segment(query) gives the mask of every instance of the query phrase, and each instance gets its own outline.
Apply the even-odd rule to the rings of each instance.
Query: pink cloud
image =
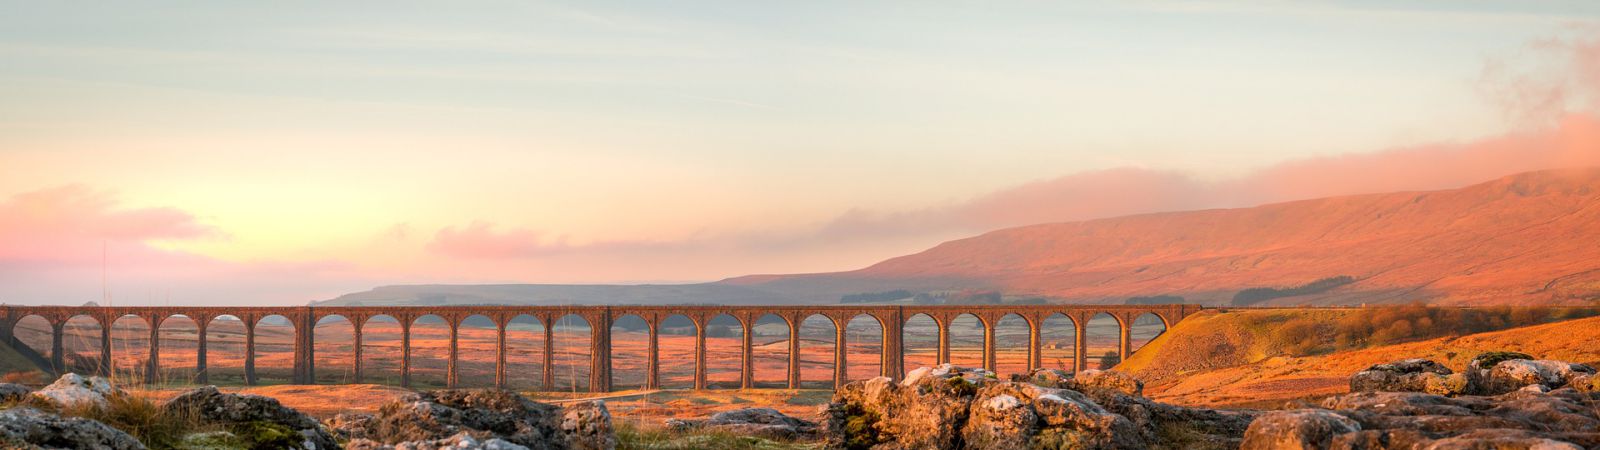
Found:
[[[129,209],[120,208],[114,195],[79,185],[72,185],[17,194],[0,203],[0,261],[19,262],[70,262],[99,261],[103,250],[114,248],[120,252],[136,254],[142,258],[159,258],[173,256],[145,245],[148,241],[196,239],[216,235],[216,230],[197,222],[191,214],[172,208],[151,208]]]
[[[496,230],[494,225],[483,221],[476,221],[464,227],[458,228],[453,226],[440,229],[427,247],[429,251],[453,257],[467,259],[497,259],[534,257],[544,253],[552,248],[541,243],[541,234],[524,228],[501,231]]]

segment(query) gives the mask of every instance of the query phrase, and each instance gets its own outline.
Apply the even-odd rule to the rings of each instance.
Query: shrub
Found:
[[[1117,351],[1107,351],[1101,358],[1099,368],[1102,370],[1106,370],[1111,369],[1121,362],[1120,356]]]
[[[1318,348],[1321,341],[1318,332],[1319,328],[1314,320],[1307,318],[1297,318],[1283,324],[1274,332],[1276,340],[1284,344],[1284,352],[1292,356],[1303,356],[1311,354]]]

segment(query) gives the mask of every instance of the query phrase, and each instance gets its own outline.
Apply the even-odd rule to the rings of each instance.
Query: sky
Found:
[[[1600,5],[1584,1],[1277,2],[1273,1],[981,2],[338,2],[0,2],[0,303],[301,304],[379,285],[423,283],[617,283],[706,281],[747,274],[851,270],[967,235],[1013,226],[1163,211],[1231,207],[1343,194],[1457,187],[1525,170],[1600,164]]]

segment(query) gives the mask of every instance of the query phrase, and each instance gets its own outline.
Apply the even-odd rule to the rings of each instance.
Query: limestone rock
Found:
[[[1359,431],[1360,425],[1349,418],[1328,410],[1303,409],[1299,410],[1274,411],[1264,414],[1252,422],[1245,434],[1241,446],[1241,450],[1317,450],[1329,448],[1336,436]]]
[[[90,419],[62,417],[27,407],[17,407],[0,411],[0,448],[33,449],[106,450],[145,450],[144,445],[124,432]]]
[[[978,369],[966,369],[946,364],[916,374],[898,384],[885,377],[850,383],[835,391],[832,401],[824,411],[824,431],[829,448],[928,449],[954,449],[960,441],[960,426],[966,422],[970,404],[980,388],[997,382],[992,373]]]
[[[23,385],[8,383],[0,383],[0,403],[8,403],[17,402],[27,398],[31,391],[30,389]]]
[[[1350,379],[1350,392],[1427,392],[1431,382],[1443,391],[1446,384],[1439,379],[1454,374],[1450,369],[1435,361],[1423,359],[1409,359],[1395,362],[1374,365],[1353,375]]]
[[[350,413],[342,413],[323,421],[323,425],[327,430],[338,438],[344,440],[367,439],[372,437],[370,431],[374,426],[376,419],[372,414]]]
[[[446,438],[434,440],[401,442],[393,445],[388,445],[367,439],[356,439],[349,442],[346,446],[346,450],[530,450],[525,446],[519,445],[497,438],[480,439],[467,432],[461,432]]]
[[[1108,389],[1121,392],[1128,395],[1142,396],[1143,383],[1127,373],[1113,370],[1090,370],[1079,371],[1073,376],[1074,390],[1085,391],[1096,389]]]
[[[533,401],[509,391],[490,389],[455,389],[412,394],[382,406],[368,426],[367,434],[377,445],[434,442],[450,438],[464,432],[482,442],[493,438],[535,450],[614,448],[616,442],[610,423],[610,416],[603,402],[583,402],[570,406],[564,411],[559,407]]]
[[[1473,394],[1495,394],[1483,391],[1480,387],[1485,386],[1490,370],[1501,362],[1515,360],[1530,360],[1535,359],[1533,356],[1516,352],[1494,351],[1479,354],[1472,359],[1464,372],[1468,379],[1468,383]]]
[[[618,445],[612,425],[611,416],[602,399],[569,404],[565,407],[561,422],[561,430],[565,437],[567,448],[577,450],[612,450]]]
[[[1592,374],[1577,374],[1568,382],[1568,386],[1580,392],[1587,393],[1600,393],[1600,377]]]
[[[74,407],[88,405],[106,407],[108,397],[123,395],[123,391],[118,388],[105,378],[97,376],[84,377],[74,373],[68,373],[63,375],[51,384],[33,393],[36,397],[42,398],[62,407]]]
[[[815,423],[788,416],[772,408],[744,408],[717,413],[706,420],[688,420],[670,419],[665,423],[669,429],[681,431],[696,429],[709,429],[737,434],[789,440],[812,438],[818,433],[818,427]]]
[[[1570,381],[1582,375],[1594,376],[1595,368],[1586,365],[1570,363],[1562,361],[1544,360],[1515,359],[1500,362],[1494,366],[1489,368],[1481,383],[1477,387],[1482,394],[1493,395],[1507,393],[1528,386],[1538,385],[1548,390],[1563,387]]]
[[[1016,449],[1041,448],[1121,449],[1143,448],[1147,446],[1139,432],[1127,418],[1107,411],[1082,394],[1075,391],[1049,388],[1026,383],[994,383],[980,390],[972,403],[969,418],[962,431],[964,446],[968,449]]]
[[[276,399],[263,396],[222,393],[214,386],[205,386],[178,395],[162,406],[166,413],[188,415],[204,422],[224,424],[232,428],[235,434],[251,434],[252,430],[282,427],[299,435],[294,444],[305,450],[320,450],[337,449],[338,445],[333,436],[324,430],[316,420],[293,409],[282,406]]]

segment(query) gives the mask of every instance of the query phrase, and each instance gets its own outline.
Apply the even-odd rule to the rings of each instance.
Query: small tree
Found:
[[[1119,354],[1114,350],[1109,350],[1101,358],[1099,369],[1104,370],[1112,369],[1115,366],[1120,363],[1121,359]]]

